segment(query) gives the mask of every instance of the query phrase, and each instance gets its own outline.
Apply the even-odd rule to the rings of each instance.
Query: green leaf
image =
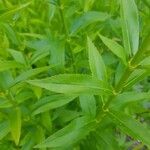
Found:
[[[108,38],[101,35],[100,36],[100,37],[103,42],[112,52],[112,53],[122,60],[122,62],[126,65],[127,64],[126,59],[126,55],[124,50],[123,47],[113,40]]]
[[[141,101],[145,99],[150,99],[150,92],[143,92],[137,93],[139,92],[130,91],[132,92],[125,92],[121,94],[117,95],[110,107],[113,107],[113,109],[123,109],[121,108],[127,105],[128,106],[127,104],[135,102]]]
[[[150,52],[150,42],[149,44],[150,38],[150,33],[147,33],[149,34],[145,37],[141,46],[141,49],[145,52]]]
[[[52,118],[50,113],[48,112],[50,111],[45,111],[47,112],[43,112],[41,115],[41,122],[43,126],[47,129],[47,131],[51,132],[52,130]]]
[[[1,26],[2,24],[2,28],[3,27],[8,38],[11,40],[13,44],[18,45],[19,43],[18,37],[17,36],[15,32],[12,27],[8,24],[7,23],[4,23],[0,24]]]
[[[125,71],[126,66],[124,66],[124,63],[123,65],[120,61],[119,64],[117,66],[115,74],[115,85],[117,85]]]
[[[32,149],[35,144],[35,137],[34,139],[35,133],[33,131],[29,131],[24,137],[22,140],[20,146],[21,144],[21,150],[28,150]]]
[[[1,140],[10,132],[10,128],[9,123],[8,121],[4,121],[0,123],[0,140]]]
[[[89,93],[96,94],[98,95],[106,93],[112,93],[112,92],[103,82],[92,77],[88,75],[74,74],[63,74],[59,75],[53,76],[52,77],[44,79],[38,80],[32,80],[26,81],[29,83],[33,85],[38,86],[40,87],[54,92],[68,94],[72,94]]]
[[[34,147],[37,148],[42,148],[46,147],[51,148],[66,148],[73,144],[77,143],[77,142],[85,137],[88,133],[94,129],[95,125],[95,121],[92,120],[92,121],[85,117],[80,117],[73,121],[68,125],[62,129],[58,131],[49,137],[44,141],[40,144]]]
[[[16,68],[21,68],[24,66],[22,65],[21,64],[16,62],[17,61],[0,61],[0,71],[3,71]]]
[[[149,66],[150,64],[150,56],[147,57],[140,62],[140,65],[143,66]]]
[[[51,39],[49,40],[50,54],[50,59],[49,64],[55,65],[63,67],[65,63],[65,47],[63,42],[58,40],[59,39]]]
[[[16,8],[9,10],[5,12],[0,15],[0,21],[4,21],[11,16],[20,10],[24,9],[25,8],[29,5],[31,4],[31,2],[27,2],[29,3],[23,4],[21,5],[16,7]]]
[[[12,56],[16,62],[20,63],[25,65],[26,63],[26,61],[23,55],[20,51],[17,51],[12,49],[8,49],[8,51]]]
[[[33,93],[34,93],[35,96],[39,99],[42,95],[42,91],[43,91],[40,87],[34,86],[31,87]]]
[[[36,143],[40,143],[44,141],[45,139],[45,131],[42,127],[38,126],[37,128],[34,136]],[[39,150],[46,150],[46,148],[42,148]]]
[[[104,21],[109,18],[109,15],[106,13],[94,11],[89,11],[85,13],[81,16],[82,17],[77,18],[73,23],[70,29],[70,34],[72,35],[76,33],[78,31],[84,28],[93,23],[100,21]]]
[[[138,10],[136,4],[134,0],[121,0],[121,4],[120,5],[121,9],[121,13],[122,29],[123,37],[124,47],[127,53],[127,55],[129,55],[134,54],[133,55],[138,51],[139,41],[139,23]]]
[[[60,94],[56,94],[58,95],[53,95],[45,97],[41,99],[36,103],[33,105],[33,115],[39,114],[39,113],[48,111],[49,110],[57,108],[62,106],[65,105],[70,102],[76,98],[76,96],[72,96]]]
[[[94,133],[95,135],[95,137],[97,141],[97,147],[100,149],[110,149],[108,150],[120,149],[120,147],[118,145],[117,138],[116,140],[115,133],[114,134],[111,128],[105,128],[105,129],[98,131],[98,130]]]
[[[65,124],[63,123],[67,123],[77,118],[82,115],[84,114],[80,111],[81,112],[72,110],[68,109],[64,108],[66,107],[61,107],[61,108],[56,110],[56,114],[55,112],[56,117],[58,117],[60,123]]]
[[[11,113],[9,114],[10,128],[13,139],[16,145],[20,144],[19,143],[19,141],[21,133],[21,111],[19,107],[15,107],[17,108],[12,109]]]
[[[5,90],[9,88],[13,82],[13,77],[11,71],[2,71],[4,72],[0,72],[0,88],[1,90]]]
[[[101,80],[104,80],[102,79],[106,80],[106,78],[107,78],[105,65],[102,58],[100,54],[96,48],[95,46],[90,39],[91,38],[87,38],[88,53],[89,59],[89,63],[91,71],[93,76]]]
[[[37,51],[33,52],[33,54],[31,58],[30,59],[30,64],[33,64],[45,57],[49,55],[50,53],[50,44],[47,39],[43,38],[45,39],[36,40],[28,41],[26,42],[26,46],[29,48],[31,48]]]
[[[34,95],[32,91],[24,90],[26,91],[20,91],[22,92],[18,93],[17,94],[15,97],[15,101],[19,104],[20,104],[29,99],[34,98]]]
[[[96,115],[96,103],[95,99],[93,95],[80,95],[79,99],[80,97],[80,102],[81,108],[84,114],[88,116],[95,117]]]
[[[128,80],[124,85],[124,89],[128,89],[134,85],[134,84],[139,82],[140,81],[141,81],[146,77],[149,75],[150,75],[150,70],[149,69],[145,70],[138,69],[134,71],[131,75]]]
[[[9,100],[5,99],[0,97],[0,108],[8,108],[12,106],[12,105]]]
[[[111,110],[111,112],[108,112],[109,115],[113,122],[125,133],[129,135],[135,139],[140,141],[147,145],[149,148],[150,146],[150,140],[149,142],[150,137],[150,133],[149,129],[145,127],[145,126],[138,122],[130,116],[126,115],[126,114],[121,112],[121,111],[118,112]]]
[[[29,78],[39,74],[43,72],[47,71],[52,67],[50,66],[47,66],[38,68],[34,69],[31,69],[26,71],[22,73],[18,76],[16,78],[14,82],[15,83],[17,83],[25,80]]]
[[[87,0],[85,1],[84,2],[84,10],[85,12],[89,10],[92,6],[95,0]]]

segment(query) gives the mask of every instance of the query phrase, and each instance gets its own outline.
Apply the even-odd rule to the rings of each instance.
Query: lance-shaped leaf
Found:
[[[95,128],[96,122],[86,117],[80,117],[73,121],[68,125],[62,129],[58,131],[49,137],[44,141],[40,144],[34,147],[37,148],[44,148],[48,147],[53,149],[58,148],[62,148],[60,149],[67,148],[72,145],[76,143],[80,140],[84,138],[87,134]]]
[[[120,111],[119,112],[117,111],[111,110],[111,112],[108,112],[110,117],[115,124],[125,133],[129,135],[135,139],[140,141],[147,145],[149,148],[150,146],[150,133],[149,129],[144,126],[140,123],[138,122],[130,116]]]
[[[39,74],[43,72],[47,71],[52,67],[48,66],[44,66],[46,67],[35,68],[37,69],[31,69],[26,71],[22,73],[18,76],[16,77],[15,82],[16,83],[21,82],[19,81],[23,81],[29,78]]]
[[[139,42],[139,23],[138,10],[136,4],[134,0],[122,0],[120,1],[121,3],[120,5],[121,9],[121,13],[122,29],[123,37],[124,47],[127,53],[127,55],[135,54],[138,50]]]
[[[23,4],[21,5],[16,7],[13,9],[9,10],[5,12],[0,15],[0,21],[5,21],[7,19],[20,10],[24,9],[25,8],[29,5],[31,4],[31,2],[27,2],[29,3]]]
[[[89,11],[85,13],[81,16],[82,17],[77,18],[73,23],[70,30],[71,34],[72,35],[76,33],[78,31],[84,28],[93,23],[100,21],[104,21],[109,18],[109,15],[106,13],[94,11]]]
[[[150,75],[150,69],[146,68],[148,69],[144,68],[147,70],[144,70],[138,69],[133,72],[130,76],[127,82],[125,83],[124,88],[124,89],[128,89],[134,85],[134,84],[139,82],[140,81],[141,81],[146,77],[149,75]]]
[[[54,92],[68,94],[75,94],[88,93],[99,95],[107,93],[107,94],[111,94],[112,92],[105,83],[95,78],[88,75],[76,74],[62,74],[60,75],[52,76],[52,77],[44,79],[38,80],[32,80],[26,81],[29,83],[33,85],[41,87]]]
[[[84,114],[88,116],[95,117],[96,113],[96,101],[93,95],[87,95],[89,94],[85,95],[80,95],[80,102],[81,108]]]
[[[22,150],[27,150],[32,149],[36,142],[35,139],[35,131],[36,133],[35,129],[33,130],[32,130],[25,134],[25,135],[22,139],[19,145],[19,147],[20,145]]]
[[[15,60],[17,62],[25,65],[26,63],[26,61],[22,53],[22,52],[12,49],[8,49],[8,51],[12,56]]]
[[[13,78],[12,73],[11,71],[3,71],[1,72],[0,70],[0,89],[1,89],[5,90],[9,88],[13,82]]]
[[[150,56],[147,57],[140,62],[140,65],[143,66],[150,66]]]
[[[11,26],[7,23],[4,23],[0,24],[1,27],[2,25],[2,29],[3,27],[7,36],[12,42],[13,44],[18,45],[19,43],[19,41],[15,32]]]
[[[12,109],[11,113],[9,115],[10,128],[13,139],[16,145],[20,144],[19,143],[19,141],[21,133],[21,111],[19,107]]]
[[[60,94],[56,94],[58,95],[54,95],[48,96],[43,98],[33,105],[33,115],[39,114],[39,113],[47,111],[51,109],[57,108],[62,106],[72,101],[76,96],[72,96]]]
[[[22,103],[27,100],[33,97],[33,95],[34,97],[33,92],[29,91],[23,91],[21,92],[14,97],[15,101],[19,104]],[[0,97],[0,108],[8,108],[13,106],[13,105],[9,99],[7,97],[7,99]]]
[[[44,112],[41,114],[41,122],[43,126],[47,129],[47,131],[51,132],[53,128],[51,127],[53,127],[51,113],[48,111]]]
[[[104,80],[102,79],[106,80],[107,76],[106,78],[106,70],[105,65],[102,58],[100,54],[96,48],[95,46],[90,39],[91,38],[87,38],[87,44],[88,50],[89,62],[90,68],[93,76],[99,78],[97,79]]]
[[[146,99],[150,99],[150,92],[139,92],[141,93],[135,92],[125,92],[121,94],[120,94],[117,96],[116,97],[111,105],[112,108],[113,106],[113,110],[115,107],[115,109],[119,109],[120,107],[120,109],[130,103],[136,102]]]
[[[126,65],[127,64],[126,59],[126,55],[124,50],[123,47],[113,40],[108,38],[101,35],[100,36],[100,37],[103,42],[112,52],[112,53],[122,60],[122,62]]]
[[[17,68],[21,68],[24,66],[19,63],[15,61],[0,61],[0,71],[5,71],[11,69]]]

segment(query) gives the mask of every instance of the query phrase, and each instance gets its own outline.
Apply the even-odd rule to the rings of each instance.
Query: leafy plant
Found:
[[[2,0],[0,3],[0,108],[0,149],[7,150],[26,150],[39,149],[44,150],[49,149],[72,150],[103,150],[146,149],[150,148],[150,82],[149,78],[150,72],[150,46],[149,42],[150,38],[150,4],[148,0],[139,1],[133,0],[72,0]]]

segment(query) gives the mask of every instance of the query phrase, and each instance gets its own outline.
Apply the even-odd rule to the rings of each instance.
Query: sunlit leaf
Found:
[[[90,39],[88,37],[87,42],[88,48],[89,62],[90,68],[93,76],[99,78],[97,79],[104,80],[102,79],[106,80],[107,76],[106,75],[106,70],[105,65],[102,58],[100,54]]]
[[[17,108],[12,109],[12,111],[9,117],[10,124],[10,128],[13,139],[16,145],[20,144],[19,143],[21,132],[21,112],[20,108],[17,107]]]
[[[129,55],[134,54],[138,51],[139,43],[139,21],[138,10],[136,4],[134,0],[122,0],[120,1],[121,13],[122,29],[123,37],[124,47],[126,51],[127,54]]]
[[[101,35],[100,36],[100,37],[105,45],[118,57],[120,58],[125,65],[127,64],[126,59],[125,51],[124,51],[123,47],[113,40],[109,39],[108,38]]]

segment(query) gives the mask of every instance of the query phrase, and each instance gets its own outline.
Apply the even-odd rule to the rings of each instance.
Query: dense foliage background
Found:
[[[125,150],[129,149],[140,150],[150,148],[150,70],[150,0],[53,0],[0,0],[0,150],[26,150],[39,149],[44,150],[48,149],[73,150]]]

